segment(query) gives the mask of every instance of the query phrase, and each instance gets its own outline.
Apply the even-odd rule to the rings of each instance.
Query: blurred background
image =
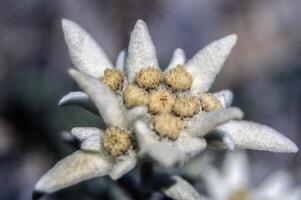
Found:
[[[97,0],[54,0],[50,1],[30,0],[23,1],[11,0],[1,0],[0,9],[0,200],[17,200],[30,199],[33,186],[40,176],[57,161],[73,151],[61,138],[60,131],[69,130],[75,126],[99,126],[98,118],[77,107],[59,108],[57,105],[59,98],[70,91],[78,88],[65,71],[72,66],[63,37],[60,23],[62,18],[74,20],[84,27],[102,46],[113,62],[119,51],[127,47],[130,32],[136,20],[140,18],[146,21],[156,47],[161,67],[166,66],[175,48],[180,47],[184,49],[188,58],[192,57],[196,52],[210,42],[232,33],[238,34],[239,38],[237,44],[216,81],[213,90],[228,88],[233,90],[235,95],[234,105],[241,107],[245,112],[246,119],[266,124],[275,128],[300,145],[301,141],[301,30],[300,22],[301,16],[301,1],[297,0],[284,1],[280,0],[191,0],[187,1],[179,0]],[[275,170],[288,169],[297,183],[301,181],[301,154],[278,154],[254,151],[248,151],[251,164],[252,184],[258,183]],[[100,199],[98,193],[88,187],[90,183],[78,185],[46,198],[48,199]]]

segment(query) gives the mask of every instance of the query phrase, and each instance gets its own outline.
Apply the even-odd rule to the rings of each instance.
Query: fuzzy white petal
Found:
[[[180,149],[175,146],[171,146],[170,143],[164,142],[156,142],[158,143],[146,146],[143,153],[146,155],[147,155],[153,160],[157,162],[161,165],[167,168],[180,166],[181,165],[184,163],[185,159],[185,155]]]
[[[237,39],[237,35],[230,35],[218,40],[211,43],[201,50],[191,59],[187,63],[187,69],[189,73],[193,76],[193,81],[191,91],[194,95],[208,91],[215,79],[217,75],[220,71],[226,59],[230,53],[232,49],[236,43]]]
[[[93,127],[76,127],[71,130],[71,134],[78,139],[81,143],[81,148],[82,150],[93,151],[97,151],[95,152],[101,151],[101,137],[103,136],[104,132],[101,130],[97,128]]]
[[[137,160],[136,155],[134,151],[133,151],[128,154],[130,155],[127,155],[123,156],[122,160],[118,161],[117,162],[113,167],[109,175],[113,180],[116,180],[120,178],[131,170],[136,166]]]
[[[142,69],[150,66],[158,68],[158,63],[156,55],[156,51],[152,40],[149,34],[149,33],[148,29],[146,25],[142,20],[138,20],[135,25],[133,32],[131,33],[128,50],[128,54],[126,62],[127,77],[130,83],[133,82],[136,73],[140,71]]]
[[[227,132],[233,139],[235,143],[237,148],[247,149],[262,150],[276,152],[284,152],[288,153],[293,152],[297,152],[298,148],[292,141],[277,131],[267,126],[252,122],[246,121],[231,121],[218,127],[216,130]]]
[[[186,58],[185,54],[183,50],[184,49],[178,48],[173,52],[173,55],[169,64],[165,71],[167,71],[175,67],[180,64],[181,65],[185,64]]]
[[[120,52],[117,57],[115,67],[122,72],[124,72],[126,59],[126,50],[124,50]]]
[[[205,136],[205,138],[207,142],[209,148],[218,149],[225,149],[234,150],[235,148],[235,144],[233,138],[228,134],[224,132],[218,131],[213,131],[211,132]]]
[[[236,119],[240,119],[243,117],[243,113],[240,109],[232,107],[232,108],[219,109],[219,110],[214,111],[206,113],[203,112],[199,113],[199,114],[195,120],[190,122],[187,129],[187,133],[188,133],[193,136],[200,136],[200,137],[204,136],[214,129],[216,127],[230,120]]]
[[[217,92],[213,93],[213,94],[221,103],[224,108],[231,106],[233,99],[233,92],[230,90],[224,90]]]
[[[141,119],[147,115],[148,111],[147,107],[142,106],[139,106],[129,109],[127,113],[126,114],[126,118],[128,122],[128,124],[131,128],[133,126],[134,122],[140,119]]]
[[[43,192],[46,193],[50,193],[64,188],[78,183],[85,180],[95,177],[106,176],[112,167],[112,163],[105,157],[102,154],[89,152],[77,151],[60,161],[50,170],[42,177],[40,179],[37,183],[35,187],[35,191]]]
[[[110,68],[113,66],[106,55],[102,49],[90,35],[80,26],[74,22],[63,18],[62,22],[62,26],[66,43],[73,63],[76,68],[83,72],[95,77],[102,77],[103,73],[106,68]]]
[[[116,126],[126,128],[127,125],[123,115],[122,109],[117,97],[110,89],[110,88],[101,83],[99,80],[93,77],[77,71],[72,69],[70,71],[69,69],[69,74],[73,77],[82,89],[87,93],[98,109],[99,112],[107,126]]]
[[[200,200],[201,198],[197,191],[194,189],[192,185],[182,178],[178,176],[175,175],[171,177],[172,181],[176,182],[170,186],[166,188],[163,188],[162,190],[165,195],[175,200]]]
[[[140,148],[140,155],[144,156],[146,155],[163,166],[166,167],[173,167],[181,164],[184,160],[185,156],[183,152],[178,148],[174,146],[171,146],[171,144],[166,142],[161,142],[155,139],[153,136],[154,133],[150,130],[146,123],[140,120],[136,121],[134,126],[135,128],[135,132],[139,148]]]
[[[61,98],[58,104],[60,106],[64,106],[77,105],[97,115],[99,115],[98,111],[94,103],[92,102],[87,94],[83,92],[77,91],[73,92],[71,92]]]
[[[135,131],[136,136],[138,145],[141,150],[142,148],[142,150],[148,146],[152,145],[153,144],[157,143],[156,139],[153,137],[152,136],[153,133],[152,132],[147,125],[147,124],[140,120],[138,121],[136,121],[134,125]]]
[[[224,176],[224,178],[227,183],[228,187],[233,191],[238,190],[241,188],[247,188],[249,184],[249,179],[248,181],[249,173],[248,174],[249,170],[248,164],[249,165],[247,157],[245,153],[243,152],[235,151],[233,152],[227,153],[227,154],[224,160],[222,168]]]
[[[192,157],[199,153],[207,147],[207,144],[205,139],[198,138],[187,135],[183,136],[181,136],[185,133],[181,133],[180,137],[175,141],[175,143],[179,149],[185,153],[188,157]]]

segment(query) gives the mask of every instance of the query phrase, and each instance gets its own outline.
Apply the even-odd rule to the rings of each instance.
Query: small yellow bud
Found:
[[[110,127],[105,130],[105,133],[102,139],[102,145],[105,150],[110,154],[115,157],[119,156],[123,154],[129,149],[132,144],[131,143],[131,139],[129,134],[124,130],[120,128],[116,127]]]
[[[122,85],[123,81],[123,77],[122,72],[116,69],[106,69],[104,72],[104,76],[100,79],[102,83],[106,85],[112,89],[110,90],[117,91]]]
[[[173,140],[177,139],[183,126],[183,122],[180,118],[173,115],[171,114],[165,113],[163,114],[162,114],[155,116],[154,121],[154,128],[156,132],[159,136],[166,137]]]
[[[240,187],[242,188],[239,188],[230,192],[228,199],[229,200],[248,200],[250,197],[248,189],[244,187]]]
[[[136,106],[140,106],[142,105],[147,106],[149,101],[149,95],[145,90],[140,88],[137,86],[133,85],[128,85],[124,91],[123,96],[123,100],[126,107],[129,108]]]
[[[164,75],[164,79],[165,83],[169,86],[175,91],[182,91],[190,89],[193,80],[191,74],[189,74],[186,70],[183,65],[176,65],[178,66],[170,70]]]
[[[163,79],[160,70],[153,67],[148,67],[139,71],[139,73],[135,76],[135,80],[139,87],[147,89],[153,89],[159,86],[159,84],[162,80]]]
[[[173,109],[173,112],[177,115],[181,117],[192,117],[195,113],[199,111],[200,105],[198,99],[194,97],[178,97],[175,102]]]
[[[160,91],[156,91],[151,94],[149,102],[149,111],[155,114],[160,113],[166,113],[171,112],[172,109],[175,101],[173,96],[167,91],[163,90],[158,90]]]
[[[203,110],[207,112],[213,111],[219,109],[223,108],[222,107],[222,105],[220,101],[210,93],[206,93],[201,96],[201,105]]]

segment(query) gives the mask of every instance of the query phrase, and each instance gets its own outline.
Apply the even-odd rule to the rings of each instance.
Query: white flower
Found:
[[[239,120],[244,116],[241,110],[230,106],[233,96],[230,90],[226,90],[211,94],[207,92],[237,40],[236,35],[231,35],[211,43],[199,52],[185,64],[185,55],[182,49],[176,49],[170,63],[164,73],[160,70],[156,55],[156,51],[146,26],[142,20],[138,20],[131,35],[128,50],[120,53],[114,68],[102,49],[86,31],[74,22],[64,19],[62,23],[65,38],[72,61],[77,70],[71,69],[69,73],[79,85],[84,92],[72,92],[63,97],[59,102],[59,106],[74,105],[79,105],[102,118],[106,126],[104,131],[97,128],[87,127],[72,128],[71,134],[81,142],[81,149],[59,162],[39,180],[35,187],[36,191],[50,193],[90,178],[108,175],[115,180],[119,178],[135,167],[138,158],[144,159],[149,158],[166,167],[171,167],[182,163],[206,148],[207,144],[212,147],[233,149],[237,147],[283,152],[294,152],[298,150],[293,142],[269,128],[249,122],[229,120]],[[174,194],[172,189],[167,191],[167,194]],[[174,184],[176,194],[178,184]]]
[[[219,200],[284,200],[282,199],[291,200],[297,200],[301,199],[301,187],[293,184],[292,178],[288,172],[284,171],[279,171],[274,173],[268,177],[265,181],[254,188],[250,184],[249,164],[245,153],[237,151],[239,152],[231,152],[227,154],[224,160],[222,165],[222,169],[218,169],[210,165],[203,168],[204,172],[201,172],[201,175],[204,180],[210,199]]]

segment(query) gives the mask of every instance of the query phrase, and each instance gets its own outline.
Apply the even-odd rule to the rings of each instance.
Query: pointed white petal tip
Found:
[[[233,34],[220,39],[215,41],[211,43],[206,46],[201,50],[186,63],[188,72],[192,74],[193,78],[193,82],[191,88],[191,92],[196,95],[200,93],[207,92],[210,88],[216,77],[220,71],[224,63],[229,55],[237,40],[237,36]]]
[[[184,50],[180,48],[178,48],[174,50],[171,60],[168,66],[165,71],[171,70],[173,68],[180,64],[181,65],[185,64],[186,58]]]
[[[288,138],[277,131],[265,125],[260,124],[248,121],[231,121],[218,127],[217,130],[225,132],[230,135],[233,139],[237,148],[246,149],[262,150],[267,151],[282,153],[294,153],[298,152],[298,148],[295,143]]]
[[[157,59],[155,47],[152,40],[147,27],[145,23],[141,20],[138,20],[135,25],[133,30],[130,36],[130,38],[128,50],[128,55],[126,61],[126,65],[127,77],[129,81],[129,82],[133,82],[135,75],[142,69],[151,66],[157,68],[159,67]]]

